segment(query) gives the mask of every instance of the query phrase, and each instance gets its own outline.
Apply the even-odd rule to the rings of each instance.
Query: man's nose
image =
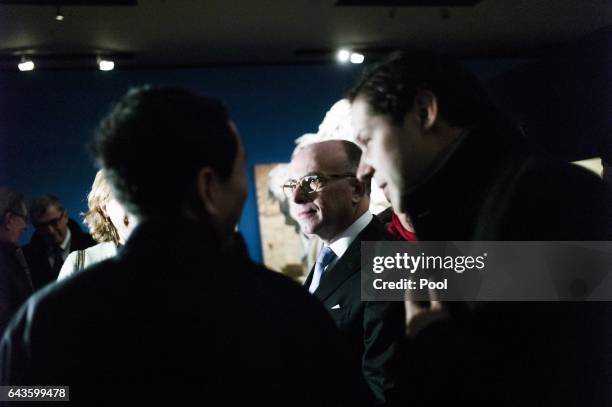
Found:
[[[304,203],[308,202],[309,198],[309,195],[304,192],[302,188],[298,186],[293,192],[292,195],[292,201],[297,204]]]
[[[359,164],[357,172],[357,177],[359,181],[364,182],[372,178],[375,172],[375,169],[370,165],[362,158]]]

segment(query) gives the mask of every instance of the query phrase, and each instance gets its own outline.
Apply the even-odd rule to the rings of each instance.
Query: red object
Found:
[[[392,215],[391,222],[387,226],[387,231],[394,236],[400,239],[407,241],[416,241],[417,239],[415,233],[404,228],[399,219],[397,215],[394,212]]]

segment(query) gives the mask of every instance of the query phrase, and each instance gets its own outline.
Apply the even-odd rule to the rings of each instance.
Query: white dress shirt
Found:
[[[333,261],[330,264],[326,269],[335,265],[348,249],[351,244],[355,239],[367,226],[371,221],[373,217],[371,211],[367,211],[362,215],[343,232],[333,239],[329,245],[333,252],[336,254],[337,258]]]

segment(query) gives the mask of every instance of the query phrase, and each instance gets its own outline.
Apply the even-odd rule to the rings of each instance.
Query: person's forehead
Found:
[[[345,159],[344,154],[341,148],[337,148],[332,144],[313,144],[306,147],[295,156],[291,163],[290,169],[293,176],[302,176],[310,174],[323,173],[333,173],[338,171],[343,166]]]
[[[353,102],[351,106],[351,120],[353,126],[361,127],[365,125],[367,121],[371,118],[370,109],[368,104],[366,100],[362,97],[357,97]]]
[[[62,213],[57,206],[52,204],[48,206],[43,214],[37,217],[36,218],[40,220],[44,220],[57,217]]]

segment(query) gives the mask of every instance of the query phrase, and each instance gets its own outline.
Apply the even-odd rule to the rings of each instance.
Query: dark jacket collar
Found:
[[[140,258],[143,263],[150,264],[157,259],[160,263],[171,264],[177,268],[188,268],[193,265],[206,263],[206,269],[230,263],[251,263],[244,241],[239,233],[235,233],[228,238],[222,240],[209,224],[201,221],[180,219],[151,219],[143,221],[136,228],[120,252],[120,257],[129,259]]]
[[[89,234],[84,232],[80,227],[78,223],[72,219],[68,219],[68,228],[71,234],[70,243],[70,250],[80,250],[94,245],[95,243]],[[47,249],[49,246],[43,236],[40,233],[36,232],[32,236],[29,244],[33,247]]]
[[[7,255],[14,255],[17,249],[18,249],[18,245],[14,243],[5,241],[0,241],[0,250],[2,254]]]
[[[383,224],[374,216],[370,222],[353,241],[345,253],[332,268],[326,271],[321,282],[314,295],[323,301],[327,298],[345,281],[354,274],[359,272],[361,268],[361,241],[368,241],[389,240],[389,238]],[[306,283],[307,285],[312,281],[312,271]]]
[[[418,240],[440,240],[435,236],[430,235],[427,227],[423,228],[423,222],[442,213],[455,213],[459,211],[469,224],[471,218],[477,216],[478,208],[494,179],[499,176],[500,170],[525,160],[528,151],[526,142],[517,131],[499,126],[483,125],[465,134],[443,164],[426,181],[409,191],[402,199],[415,227]],[[448,236],[452,236],[454,223],[449,225]],[[449,210],[450,206],[457,210]],[[468,236],[461,232],[460,236]]]

